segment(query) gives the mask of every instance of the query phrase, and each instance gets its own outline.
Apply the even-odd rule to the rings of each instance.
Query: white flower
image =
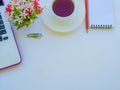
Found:
[[[29,15],[25,12],[27,11],[23,11],[22,13],[21,11],[20,17],[24,17],[25,20],[27,15]]]
[[[22,17],[19,17],[15,19],[14,22],[18,22],[18,24],[21,24],[23,22]]]

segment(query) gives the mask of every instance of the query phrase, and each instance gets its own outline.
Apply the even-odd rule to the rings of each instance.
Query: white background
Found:
[[[22,57],[22,63],[19,65],[15,67],[6,70],[0,71],[0,90],[120,90],[120,9],[120,0],[114,0],[114,7],[115,26],[114,30],[110,31],[100,31],[90,30],[88,34],[85,31],[85,25],[83,20],[83,22],[77,30],[68,34],[61,34],[53,32],[46,27],[45,26],[42,21],[41,16],[28,28],[27,29],[15,30],[14,31],[18,44]],[[39,32],[43,34],[42,38],[39,40],[32,39],[26,37],[26,34],[30,33],[34,33],[35,32]],[[3,0],[6,2],[5,4],[9,1],[7,0]]]

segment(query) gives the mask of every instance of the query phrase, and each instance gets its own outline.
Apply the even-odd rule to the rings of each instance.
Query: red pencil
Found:
[[[88,33],[89,26],[88,17],[88,0],[85,0],[85,11],[86,9],[85,19],[86,31]]]

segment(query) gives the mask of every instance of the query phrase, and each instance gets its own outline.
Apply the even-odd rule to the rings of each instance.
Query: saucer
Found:
[[[73,0],[75,7],[74,11],[72,15],[69,19],[64,20],[60,20],[54,16],[51,10],[52,9],[47,8],[46,10],[46,7],[41,15],[43,21],[46,26],[52,30],[58,32],[69,32],[74,30],[80,26],[80,25],[83,21],[85,17],[85,11],[84,0]],[[49,2],[48,6],[50,3],[52,6],[52,2],[55,0],[44,0],[46,3]]]

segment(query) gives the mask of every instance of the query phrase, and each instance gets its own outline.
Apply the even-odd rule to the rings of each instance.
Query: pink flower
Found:
[[[9,12],[5,12],[5,17],[10,21],[12,21],[12,16]]]
[[[24,3],[24,0],[19,0],[20,4]]]
[[[31,9],[29,7],[26,11],[26,12],[29,16],[31,13]]]
[[[34,7],[35,7],[39,15],[41,12],[42,14],[43,8],[41,8],[38,1],[40,0],[33,0]]]
[[[33,0],[34,7],[36,8],[40,7],[38,1],[40,0]]]
[[[11,4],[8,4],[6,8],[7,13],[8,12],[12,12]]]
[[[14,0],[15,3],[18,3],[19,0]]]

